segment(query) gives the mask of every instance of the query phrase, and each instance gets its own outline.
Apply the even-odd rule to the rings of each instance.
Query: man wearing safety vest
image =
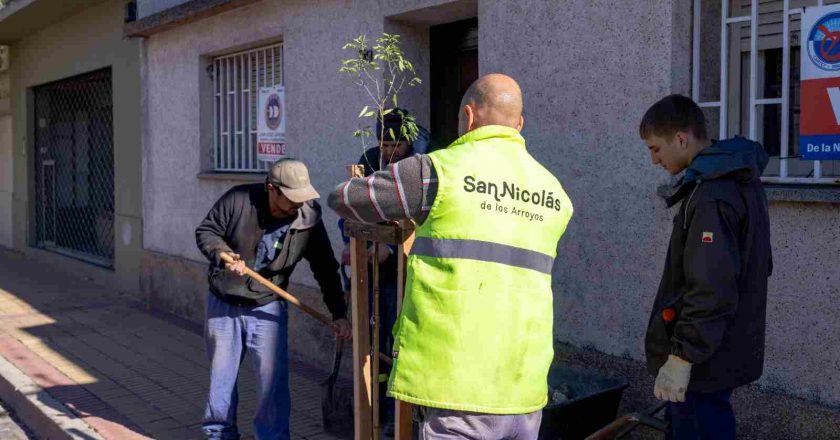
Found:
[[[465,93],[459,114],[459,138],[445,149],[404,159],[369,177],[352,179],[337,186],[327,202],[343,218],[371,223],[408,218],[417,222],[416,238],[409,257],[405,301],[395,328],[394,363],[387,392],[394,398],[417,405],[422,438],[500,438],[537,439],[542,409],[547,403],[547,373],[553,357],[553,317],[551,275],[558,242],[572,216],[573,206],[557,179],[528,153],[523,137],[522,94],[518,84],[509,76],[493,74],[480,77]]]

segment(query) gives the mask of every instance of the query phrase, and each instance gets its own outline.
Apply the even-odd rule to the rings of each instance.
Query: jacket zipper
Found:
[[[695,187],[692,191],[689,197],[684,205],[683,213],[684,219],[683,226],[683,230],[687,230],[687,221],[688,223],[687,214],[687,210],[690,203],[694,195],[699,187],[702,183],[702,182],[703,181],[698,179]]]

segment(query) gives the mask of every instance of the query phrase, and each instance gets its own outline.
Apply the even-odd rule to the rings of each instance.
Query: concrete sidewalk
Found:
[[[123,440],[151,438],[181,440],[202,438],[200,426],[210,374],[199,326],[147,310],[141,304],[77,277],[62,273],[43,273],[22,256],[0,250],[0,355],[106,439]],[[324,369],[294,361],[291,365],[292,415],[292,439],[333,439],[321,431],[319,382],[328,374]],[[250,369],[250,361],[245,359],[240,380],[239,426],[244,438],[251,438],[251,425],[255,404],[255,386]]]
[[[75,420],[65,420],[66,430],[82,433],[78,426],[82,420],[103,439],[126,440],[152,438],[164,440],[201,439],[200,425],[209,374],[200,326],[146,309],[139,303],[79,277],[62,273],[44,273],[30,261],[17,254],[0,250],[0,358],[0,374],[4,374],[2,364],[10,364],[34,382],[27,393],[38,394],[44,412],[60,412],[58,406],[70,408],[65,412]],[[739,425],[739,440],[840,440],[840,410],[749,386],[736,391],[733,400]],[[624,393],[620,413],[632,412],[650,406],[654,401],[652,394],[653,380],[640,362],[608,355],[594,351],[556,344],[556,360],[568,365],[598,370],[628,379],[630,386]],[[292,439],[323,440],[335,438],[323,433],[320,420],[320,382],[327,376],[326,365],[316,366],[293,360],[291,366],[292,410]],[[255,390],[249,362],[246,358],[240,380],[239,425],[246,439],[250,438],[255,402]],[[626,439],[631,440],[661,440],[663,435],[641,428]],[[93,440],[96,436],[82,434],[67,438]],[[6,389],[0,379],[0,395]]]

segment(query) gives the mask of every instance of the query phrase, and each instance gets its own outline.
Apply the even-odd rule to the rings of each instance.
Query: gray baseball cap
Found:
[[[311,184],[307,168],[303,162],[295,159],[282,159],[275,162],[270,169],[267,177],[267,181],[277,188],[291,201],[297,203],[302,203],[321,197]]]

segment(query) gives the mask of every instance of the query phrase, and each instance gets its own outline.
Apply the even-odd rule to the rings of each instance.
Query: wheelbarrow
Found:
[[[669,430],[669,425],[666,421],[655,416],[658,413],[665,407],[666,402],[659,402],[642,411],[625,415],[615,420],[610,424],[590,435],[586,440],[605,440],[620,439],[640,426],[644,426],[655,429],[664,433]]]
[[[555,364],[550,368],[548,377],[549,391],[549,403],[543,410],[542,423],[538,440],[599,440],[620,439],[639,426],[646,426],[665,432],[668,426],[664,420],[654,417],[665,405],[663,401],[643,411],[616,418],[622,395],[628,384],[625,379],[605,375],[593,370],[569,367]]]

